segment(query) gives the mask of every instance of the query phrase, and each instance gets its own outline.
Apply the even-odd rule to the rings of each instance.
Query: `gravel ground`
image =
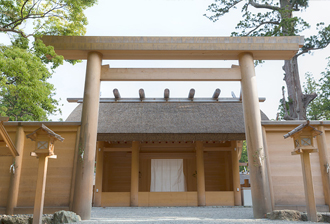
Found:
[[[234,207],[236,208],[228,207],[138,207],[134,208],[130,207],[111,207],[104,208],[94,207],[92,210],[92,216],[91,220],[78,222],[81,223],[95,223],[99,224],[104,223],[121,223],[119,224],[128,223],[132,224],[135,223],[164,223],[168,224],[175,223],[209,223],[207,224],[216,223],[274,223],[282,224],[289,223],[297,223],[295,224],[303,223],[305,224],[313,222],[296,222],[261,219],[254,219],[252,208],[244,207]]]

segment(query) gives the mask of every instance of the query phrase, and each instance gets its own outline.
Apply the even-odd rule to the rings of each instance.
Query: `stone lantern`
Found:
[[[293,155],[300,155],[301,159],[304,187],[306,203],[308,221],[317,222],[317,215],[316,206],[313,188],[312,174],[311,170],[310,157],[310,153],[318,152],[318,148],[314,147],[313,140],[315,136],[322,134],[322,132],[309,125],[309,120],[304,124],[300,125],[285,135],[284,134],[284,138],[292,137],[294,142],[294,151],[290,153]]]
[[[35,147],[35,151],[31,152],[31,156],[35,156],[39,159],[38,164],[39,164],[38,169],[38,175],[36,189],[35,200],[34,205],[33,224],[42,224],[42,218],[44,202],[45,190],[48,161],[49,158],[58,158],[54,153],[54,143],[58,140],[62,142],[65,139],[60,136],[44,125],[42,123],[42,126],[30,134],[26,135],[26,137],[36,142]]]

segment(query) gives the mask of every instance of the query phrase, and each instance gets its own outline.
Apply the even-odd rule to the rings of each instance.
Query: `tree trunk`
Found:
[[[283,69],[285,72],[284,79],[286,83],[287,87],[288,95],[288,105],[289,107],[287,112],[284,116],[284,120],[307,120],[306,111],[307,107],[310,102],[317,96],[315,93],[311,94],[303,94],[301,87],[298,67],[297,56],[295,56],[290,60],[286,60],[284,64]]]

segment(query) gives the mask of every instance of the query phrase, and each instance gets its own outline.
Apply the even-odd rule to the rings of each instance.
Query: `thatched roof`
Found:
[[[57,140],[61,141],[62,143],[64,140],[64,138],[57,134],[53,131],[43,124],[40,125],[42,126],[31,133],[25,136],[28,138],[32,140],[32,141],[36,141],[36,136],[38,135],[36,135],[40,130],[44,131],[50,136]]]
[[[243,113],[242,105],[239,103],[153,103],[100,103],[99,109],[98,132],[98,140],[118,141],[127,140],[179,140],[185,141],[194,140],[241,140],[245,139],[245,135]],[[66,121],[80,121],[81,117],[82,104],[79,104],[69,116]],[[268,120],[267,116],[261,111],[262,120]]]

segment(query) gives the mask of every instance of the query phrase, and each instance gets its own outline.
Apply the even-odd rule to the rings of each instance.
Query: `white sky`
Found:
[[[214,23],[203,17],[208,5],[214,0],[127,0],[123,1],[113,0],[99,0],[99,4],[85,11],[89,22],[86,35],[91,36],[229,36],[240,18],[240,10],[235,11],[221,18],[218,22]],[[240,84],[236,82],[101,82],[101,97],[113,97],[112,90],[117,87],[122,97],[138,97],[138,89],[145,88],[146,97],[162,97],[165,88],[170,88],[170,97],[187,97],[190,88],[195,88],[196,92],[195,97],[211,97],[216,87],[221,89],[221,96],[231,97],[231,90],[238,96],[240,91]],[[86,61],[74,66],[67,63],[57,69],[50,82],[54,84],[56,89],[56,97],[61,99],[63,115],[49,117],[54,120],[61,118],[65,120],[70,113],[78,104],[72,103],[67,103],[66,98],[71,97],[82,97],[83,95]],[[281,88],[285,83],[283,79],[282,61],[268,61],[256,69],[259,97],[266,97],[266,101],[259,105],[270,119],[275,119],[281,95]],[[233,64],[238,64],[239,61],[145,61],[104,60],[102,64],[108,64],[112,67],[124,68],[145,67],[155,68],[160,67],[191,68],[214,68],[229,67]],[[299,57],[299,69],[302,83],[306,72],[312,72],[318,80],[321,72],[325,69],[327,62],[325,58],[330,56],[330,46],[326,49],[317,51],[310,55]],[[307,36],[314,33],[315,24],[323,20],[327,26],[330,22],[329,10],[330,0],[321,1],[311,0],[306,11],[299,13],[313,28],[303,33]]]

